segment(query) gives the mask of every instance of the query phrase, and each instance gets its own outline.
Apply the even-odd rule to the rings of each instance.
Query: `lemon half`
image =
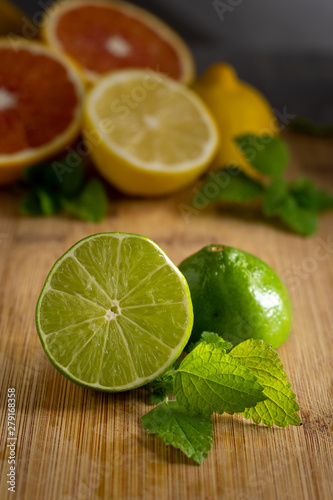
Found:
[[[212,161],[219,145],[219,134],[213,117],[199,97],[185,86],[157,72],[131,69],[114,72],[102,77],[87,96],[84,113],[84,134],[87,146],[101,174],[120,190],[128,194],[149,195],[160,195],[172,192],[187,185],[200,176]]]

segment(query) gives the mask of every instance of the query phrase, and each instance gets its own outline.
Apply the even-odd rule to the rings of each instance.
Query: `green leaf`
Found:
[[[29,185],[35,188],[37,187],[56,192],[65,196],[72,196],[77,194],[82,187],[83,183],[84,169],[82,158],[76,153],[72,153],[71,155],[67,155],[63,160],[56,161],[38,164],[26,169],[23,174],[23,180]]]
[[[221,349],[226,353],[230,351],[233,347],[233,344],[224,340],[224,339],[217,334],[212,332],[202,332],[201,336],[199,341],[195,343],[190,343],[185,349],[187,353],[188,353],[192,351],[202,342],[204,342],[208,344],[213,344]]]
[[[192,202],[194,206],[200,205],[200,201],[202,198],[209,203],[214,203],[218,201],[228,201],[237,203],[253,201],[264,194],[264,186],[259,182],[247,176],[241,169],[229,167],[212,173],[208,175],[202,187],[196,194]]]
[[[280,214],[281,207],[288,196],[288,189],[287,184],[285,180],[281,178],[273,180],[271,184],[267,187],[265,195],[263,202],[263,212],[265,216],[269,217]]]
[[[63,195],[68,196],[72,196],[77,195],[82,188],[83,184],[84,174],[84,169],[83,164],[81,159],[81,163],[77,164],[72,170],[64,173],[62,182],[60,184],[60,191]]]
[[[287,182],[282,179],[276,179],[267,188],[263,203],[263,214],[269,217],[277,216],[289,227],[298,233],[304,236],[309,236],[315,232],[317,228],[317,221],[316,214],[311,210],[304,208],[298,204],[297,200],[289,192],[289,188]]]
[[[79,217],[84,220],[94,222],[100,222],[105,217],[107,210],[107,196],[102,183],[97,179],[91,179],[85,186],[82,192],[76,197],[72,199],[67,199],[65,198],[62,200],[63,206],[67,211]]]
[[[174,387],[174,393],[179,404],[192,413],[208,415],[226,412],[230,414],[244,411],[244,409],[255,405],[266,398],[263,393],[263,389],[256,376],[252,373],[232,356],[213,344],[200,343],[182,362],[175,376]]]
[[[300,207],[294,199],[289,195],[281,207],[280,212],[280,217],[286,225],[298,233],[304,236],[310,236],[316,232],[317,228],[317,217],[315,213],[310,210],[305,209]]]
[[[265,425],[270,426],[275,425],[283,427],[287,425],[301,425],[301,420],[298,414],[299,407],[295,399],[295,395],[291,389],[291,384],[287,381],[285,372],[278,355],[270,346],[259,340],[249,339],[235,347],[229,354],[239,361],[254,374],[257,376],[260,383],[264,388],[264,395],[268,398],[264,401],[260,402],[253,408],[246,409],[243,414],[245,418],[251,418],[256,424],[262,421]]]
[[[257,170],[267,176],[276,177],[282,174],[286,168],[289,161],[289,151],[284,141],[279,137],[271,135],[264,135],[258,136],[251,134],[245,134],[235,138],[235,141],[238,147],[249,163]]]
[[[60,209],[61,207],[59,197],[53,193],[39,187],[36,191],[37,195],[39,199],[42,212],[44,215],[48,216],[56,214]]]
[[[49,216],[55,214],[59,211],[61,207],[59,198],[53,193],[45,189],[39,187],[34,189],[24,197],[22,201],[20,206],[20,210],[23,214],[32,216],[45,215]]]
[[[196,416],[190,415],[175,401],[163,402],[141,418],[142,426],[146,429],[148,433],[153,434],[157,433],[163,440],[166,445],[170,445],[181,450],[186,455],[194,460],[199,464],[202,464],[212,446],[213,438],[213,434],[212,423],[210,417]]]
[[[20,212],[24,214],[24,215],[33,216],[43,215],[42,209],[40,203],[39,197],[35,191],[33,191],[24,196],[24,197],[21,202],[20,207]]]
[[[41,186],[49,188],[52,188],[59,185],[59,182],[56,177],[53,171],[50,163],[39,163],[41,164],[34,165],[24,170],[23,175],[22,173],[23,181],[26,183],[33,186]]]
[[[315,183],[305,177],[301,177],[296,180],[290,183],[289,187],[289,191],[292,196],[300,207],[314,212],[318,212],[333,208],[333,195],[324,190],[320,189],[316,187]]]

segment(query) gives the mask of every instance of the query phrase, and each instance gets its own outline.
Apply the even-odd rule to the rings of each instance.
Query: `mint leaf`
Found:
[[[285,224],[298,233],[304,236],[310,236],[316,232],[317,228],[317,218],[316,214],[309,210],[303,208],[298,205],[296,200],[295,200],[289,195],[281,207],[279,215]]]
[[[257,170],[267,176],[276,177],[282,174],[286,168],[289,161],[289,151],[285,143],[281,138],[271,135],[264,135],[258,136],[251,134],[243,134],[245,135],[238,136],[234,139],[238,147],[249,163]]]
[[[157,433],[163,440],[166,445],[171,445],[180,450],[199,464],[203,464],[203,459],[207,457],[213,441],[213,434],[212,423],[210,417],[196,416],[188,414],[184,408],[180,407],[178,403],[174,401],[163,402],[141,418],[142,426],[146,429],[148,433],[153,434]]]
[[[175,376],[174,387],[174,393],[179,404],[193,414],[201,414],[208,415],[226,412],[230,414],[244,411],[244,409],[255,405],[266,398],[263,393],[263,387],[258,381],[257,376],[252,373],[232,356],[226,353],[216,345],[201,343],[183,360]]]
[[[22,176],[24,182],[34,187],[41,186],[49,188],[53,188],[59,186],[59,182],[54,172],[50,163],[39,163],[41,164],[34,165],[24,170]]]
[[[107,196],[102,183],[97,179],[91,179],[85,186],[82,192],[76,197],[72,199],[64,198],[62,201],[63,207],[69,212],[79,217],[84,220],[92,222],[100,222],[105,217],[107,210]]]
[[[265,216],[269,217],[280,214],[281,207],[287,198],[288,196],[288,189],[287,184],[285,180],[281,178],[275,180],[267,187],[263,203],[262,209]]]
[[[263,195],[264,189],[263,185],[259,182],[249,177],[239,168],[233,168],[229,167],[212,173],[208,175],[202,187],[196,194],[192,202],[193,206],[199,206],[201,197],[207,200],[210,204],[218,201],[228,201],[238,203],[252,201]]]
[[[76,153],[74,153],[61,160],[47,163],[43,163],[32,166],[25,170],[23,174],[23,180],[34,188],[40,187],[49,191],[53,191],[66,196],[72,196],[78,193],[83,184],[84,168],[82,158]]]
[[[68,196],[72,196],[77,195],[83,186],[84,178],[84,168],[82,158],[78,155],[76,155],[76,159],[75,166],[70,167],[63,175],[60,179],[60,191],[63,195]],[[66,160],[67,159],[63,160],[64,165],[66,165]],[[54,167],[53,163],[51,167]]]
[[[77,153],[73,152],[61,160],[36,165],[24,171],[23,178],[27,186],[30,191],[22,201],[20,209],[23,214],[30,215],[52,215],[58,212],[63,208],[69,212],[85,220],[93,222],[100,222],[106,214],[107,208],[107,197],[102,183],[97,178],[84,183],[84,169],[83,160]]]
[[[333,195],[324,190],[317,188],[315,184],[310,180],[305,177],[301,177],[296,180],[290,183],[289,187],[289,191],[292,196],[300,207],[311,211],[318,212],[333,208]]]
[[[189,353],[195,349],[200,343],[204,342],[208,344],[213,344],[221,349],[226,353],[230,351],[233,347],[233,344],[224,340],[224,339],[217,334],[212,332],[202,332],[201,336],[199,341],[195,343],[191,343],[187,346],[186,346],[185,350]]]
[[[20,212],[25,215],[32,216],[44,215],[43,214],[39,197],[35,191],[28,193],[22,200],[20,204]]]
[[[282,179],[275,179],[268,187],[266,191],[263,203],[263,214],[269,217],[277,216],[288,226],[295,231],[305,236],[309,236],[315,232],[317,227],[317,220],[316,215],[312,210],[302,207],[289,191],[289,187],[286,181]]]
[[[60,209],[61,207],[59,199],[54,193],[40,187],[37,187],[25,196],[21,202],[20,209],[21,213],[32,216],[47,215],[47,216],[56,214]]]
[[[60,209],[60,203],[58,197],[52,193],[47,191],[47,190],[40,188],[39,187],[36,191],[37,196],[38,196],[42,212],[45,215],[52,215],[57,213]]]
[[[299,407],[295,399],[295,395],[291,389],[291,384],[287,381],[285,372],[278,355],[270,346],[259,340],[249,339],[235,347],[230,354],[258,377],[258,380],[264,388],[264,395],[268,398],[264,401],[259,402],[256,406],[243,411],[244,418],[251,418],[256,424],[262,421],[265,425],[270,426],[275,425],[283,427],[287,425],[301,425],[301,420],[298,414]]]

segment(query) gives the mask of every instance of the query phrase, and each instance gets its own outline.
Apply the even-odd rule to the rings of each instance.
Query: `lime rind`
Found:
[[[182,351],[188,340],[193,326],[193,312],[188,285],[182,274],[158,246],[149,239],[136,234],[118,233],[100,233],[85,238],[74,245],[54,264],[46,280],[36,306],[36,326],[43,347],[50,361],[64,375],[81,386],[103,391],[115,392],[129,390],[150,382],[165,372]],[[108,251],[102,252],[103,240]],[[99,250],[90,252],[99,246]]]

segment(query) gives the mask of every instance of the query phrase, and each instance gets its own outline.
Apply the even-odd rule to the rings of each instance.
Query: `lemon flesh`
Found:
[[[145,384],[162,374],[180,354],[189,338],[193,322],[193,312],[187,283],[180,272],[157,245],[143,236],[120,233],[102,233],[85,238],[74,245],[55,263],[48,276],[38,301],[36,311],[36,326],[43,347],[50,360],[58,370],[71,380],[86,387],[106,391],[121,391],[131,389]]]
[[[121,70],[103,77],[91,91],[86,101],[84,134],[89,149],[98,168],[105,177],[123,191],[132,194],[156,195],[168,193],[187,185],[199,176],[212,161],[219,144],[219,137],[216,125],[212,116],[202,101],[193,92],[183,85],[158,73],[146,70]]]

